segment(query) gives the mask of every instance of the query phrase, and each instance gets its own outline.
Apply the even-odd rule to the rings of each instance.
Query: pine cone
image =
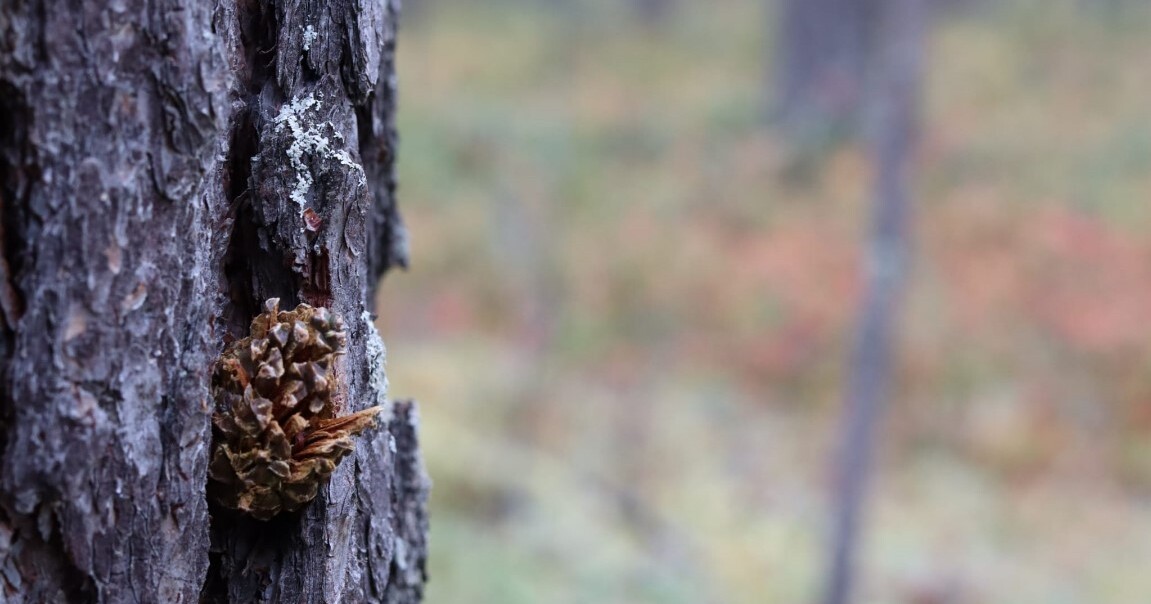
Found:
[[[335,417],[329,377],[334,358],[346,352],[346,336],[342,320],[326,309],[301,304],[293,311],[280,311],[275,297],[265,302],[265,311],[251,322],[251,335],[230,345],[215,365],[212,382],[217,408],[213,418],[214,436],[209,493],[219,504],[266,521],[281,511],[294,511],[315,497],[321,484],[325,483],[341,459],[353,449],[351,437],[374,425],[379,405],[344,417]]]

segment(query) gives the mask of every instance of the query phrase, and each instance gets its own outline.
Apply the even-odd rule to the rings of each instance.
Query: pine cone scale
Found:
[[[249,337],[234,342],[222,355],[213,370],[213,391],[218,406],[213,418],[214,436],[212,457],[209,469],[209,495],[219,504],[266,521],[282,511],[294,511],[314,498],[340,462],[353,448],[352,437],[374,425],[379,406],[338,418],[332,401],[330,369],[334,360],[346,352],[346,335],[341,318],[325,309],[302,304],[292,311],[280,311],[277,298],[265,303],[265,311],[252,320]]]

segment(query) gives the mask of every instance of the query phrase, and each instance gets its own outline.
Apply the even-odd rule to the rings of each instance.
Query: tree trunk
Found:
[[[876,85],[868,106],[868,122],[874,172],[871,234],[866,257],[865,291],[846,391],[842,441],[836,465],[836,493],[824,604],[844,604],[853,601],[854,565],[859,548],[860,527],[883,408],[891,390],[891,374],[894,363],[899,305],[910,258],[910,229],[912,165],[916,141],[926,20],[925,0],[882,0],[881,30],[883,35],[877,58]]]
[[[790,142],[802,148],[817,148],[856,133],[867,82],[867,73],[876,37],[874,31],[880,0],[782,0],[778,10],[772,118],[777,128]]]
[[[641,25],[654,25],[666,22],[677,7],[676,0],[631,0],[631,6],[634,13]]]
[[[417,455],[415,407],[397,403],[391,418],[361,438],[314,501],[302,511],[261,523],[209,505],[205,495],[213,407],[208,381],[213,363],[227,341],[247,335],[248,323],[267,297],[327,307],[345,318],[349,349],[337,366],[335,389],[347,413],[385,401],[384,354],[370,317],[377,278],[391,266],[406,264],[406,239],[393,199],[393,50],[398,2],[249,0],[59,3],[29,0],[5,3],[0,12],[0,593],[10,602],[418,602],[422,593],[428,486]]]

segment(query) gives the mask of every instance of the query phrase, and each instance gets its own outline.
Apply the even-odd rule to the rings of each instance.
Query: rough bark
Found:
[[[226,340],[245,335],[247,323],[267,297],[328,307],[346,318],[350,349],[338,368],[338,392],[348,413],[384,400],[383,350],[370,315],[376,280],[389,266],[406,264],[406,241],[392,195],[395,1],[122,0],[92,3],[27,0],[0,5],[0,595],[12,602],[418,602],[423,587],[426,481],[419,467],[413,408],[400,405],[393,420],[366,436],[305,511],[261,523],[211,508],[205,499],[206,467],[211,440],[208,375]]]

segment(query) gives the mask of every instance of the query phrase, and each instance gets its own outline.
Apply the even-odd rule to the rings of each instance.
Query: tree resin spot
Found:
[[[346,352],[346,334],[342,320],[327,309],[301,304],[293,311],[280,311],[278,298],[265,302],[265,311],[252,321],[249,336],[231,343],[215,364],[211,384],[217,408],[213,416],[214,434],[208,492],[210,497],[221,505],[266,521],[282,511],[295,511],[314,498],[320,486],[328,480],[342,458],[353,450],[352,437],[374,425],[381,406],[336,418],[332,396],[331,371],[334,358]]]

